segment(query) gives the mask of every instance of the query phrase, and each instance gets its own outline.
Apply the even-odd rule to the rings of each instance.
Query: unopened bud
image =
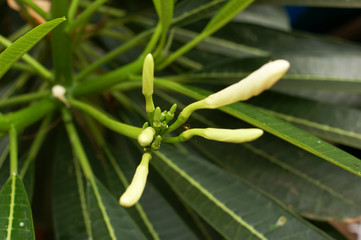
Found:
[[[195,128],[186,131],[181,134],[183,136],[184,140],[187,140],[196,135],[211,140],[225,142],[236,143],[240,143],[252,141],[258,138],[263,134],[263,130],[255,128],[247,129],[226,129],[210,128],[200,129]]]
[[[144,190],[146,183],[148,172],[149,166],[149,162],[151,159],[151,154],[149,153],[144,153],[141,162],[137,168],[131,183],[130,184],[122,196],[121,196],[119,200],[119,204],[124,207],[130,207],[137,203],[139,200]]]
[[[52,87],[52,95],[60,101],[64,103],[68,108],[69,106],[69,104],[66,98],[65,97],[66,90],[63,86],[59,85],[56,85]]]
[[[154,111],[154,105],[152,97],[153,92],[154,72],[154,63],[153,58],[151,54],[149,54],[145,57],[143,65],[142,82],[142,92],[145,97],[146,103],[146,112],[150,112],[149,113]]]
[[[159,149],[160,148],[161,140],[162,142],[162,138],[159,134],[155,139],[151,146],[152,150],[156,150],[155,151]]]
[[[152,142],[154,138],[156,132],[155,131],[152,127],[147,127],[139,134],[138,139],[138,143],[143,147],[149,146]]]
[[[259,94],[273,86],[287,71],[290,65],[288,61],[284,60],[278,60],[267,63],[263,66],[242,80],[222,90],[207,97],[204,101],[206,105],[205,108],[216,108],[240,101],[243,101],[248,99]]]

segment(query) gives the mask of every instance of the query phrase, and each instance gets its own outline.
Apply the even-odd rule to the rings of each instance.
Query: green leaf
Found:
[[[361,176],[361,172],[359,168],[359,159],[326,142],[325,142],[309,133],[299,129],[288,123],[265,113],[250,105],[240,102],[220,108],[220,110],[230,115],[247,122],[268,132],[278,137],[315,155],[324,159],[357,175]],[[203,99],[209,95],[209,92],[189,87],[167,81],[163,82],[157,79],[156,83],[161,84],[161,86],[171,89],[198,100]]]
[[[226,1],[224,0],[202,1],[188,0],[184,0],[186,1],[178,1],[174,9],[174,16],[172,21],[172,25],[175,26],[180,27],[204,18],[208,16],[213,12],[215,11],[223,5],[224,5]]]
[[[58,18],[40,25],[36,27],[23,36],[17,40],[9,47],[3,51],[0,55],[0,79],[12,65],[14,63],[24,54],[38,42],[48,33],[62,22],[65,21],[65,18]]]
[[[1,215],[0,222],[1,227],[0,230],[0,238],[9,240],[12,239],[35,239],[35,235],[33,225],[31,209],[26,193],[24,186],[20,178],[16,175],[12,175],[5,184],[2,189],[0,193],[0,211]]]
[[[92,237],[87,232],[86,225],[88,224],[86,219],[87,215],[87,204],[83,197],[86,195],[84,190],[85,188],[79,180],[77,176],[77,170],[74,164],[74,157],[72,153],[71,148],[65,136],[63,136],[58,138],[57,146],[55,152],[54,166],[53,170],[52,201],[53,217],[56,239],[72,240],[81,239],[86,239]]]
[[[361,127],[358,123],[361,118],[361,113],[359,110],[338,105],[319,102],[297,97],[271,92],[267,92],[256,98],[253,98],[249,103],[256,106],[269,114],[287,121],[297,126],[329,141],[339,143],[357,148],[361,148]]]
[[[127,239],[131,240],[136,239],[146,239],[141,231],[133,221],[125,210],[120,206],[118,202],[99,181],[95,179],[93,183],[88,183],[87,193],[89,205],[90,218],[91,222],[92,232],[93,239]]]
[[[248,6],[253,0],[229,0],[219,11],[208,23],[201,33],[195,38],[180,48],[172,54],[166,58],[166,60],[160,63],[158,67],[161,69],[165,67],[171,63],[176,59],[186,53],[200,42],[218,30],[230,21],[234,17]]]
[[[289,5],[309,6],[322,7],[335,7],[354,8],[360,8],[361,6],[361,1],[359,0],[346,0],[348,1],[340,0],[257,0],[256,3],[263,4],[268,4]]]
[[[300,88],[325,90],[326,89],[359,92],[361,81],[361,72],[358,67],[361,62],[361,47],[352,43],[336,39],[321,37],[303,33],[282,31],[255,25],[245,24],[238,22],[232,22],[217,32],[214,36],[233,42],[242,42],[242,44],[252,47],[271,52],[271,59],[283,58],[289,61],[291,66],[288,72],[276,87],[300,89]],[[260,62],[254,61],[240,62],[234,61],[223,65],[217,66],[213,64],[210,68],[202,69],[202,73],[223,74],[233,75],[233,77],[241,77],[260,66]],[[218,76],[222,79],[222,74]]]
[[[268,134],[264,134],[259,140],[245,144],[229,144],[203,140],[204,139],[195,139],[191,142],[210,159],[228,171],[234,174],[243,181],[253,185],[267,193],[290,208],[308,218],[327,221],[343,221],[353,219],[358,219],[361,215],[361,199],[359,193],[361,190],[361,178],[306,152]],[[232,128],[234,124],[230,124]]]
[[[204,160],[194,152],[186,151],[182,152],[169,145],[163,145],[161,152],[156,152],[156,157],[152,160],[152,164],[178,194],[186,202],[203,218],[227,239],[326,239],[330,238],[312,227],[307,223],[288,212],[274,202],[222,170]]]

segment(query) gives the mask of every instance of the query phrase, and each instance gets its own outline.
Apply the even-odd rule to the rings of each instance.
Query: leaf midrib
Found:
[[[11,240],[12,226],[14,218],[14,214],[15,202],[15,198],[16,184],[15,186],[16,180],[16,175],[12,175],[11,178],[11,197],[10,204],[9,221],[7,231],[7,240]]]
[[[239,223],[254,235],[258,237],[259,239],[263,240],[267,240],[267,239],[264,235],[260,233],[252,226],[248,224],[239,216],[230,209],[216,198],[216,197],[204,188],[196,181],[184,171],[181,169],[163,154],[159,152],[155,153],[170,167],[180,175],[186,179],[187,179],[190,184],[196,188],[204,195],[209,198],[212,202],[220,208],[237,222]]]

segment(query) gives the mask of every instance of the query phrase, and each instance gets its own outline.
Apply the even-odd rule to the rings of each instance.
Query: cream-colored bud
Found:
[[[268,63],[264,65],[260,68],[242,80],[220,91],[209,96],[203,101],[207,108],[216,108],[240,101],[243,101],[248,99],[259,94],[264,91],[272,87],[288,70],[290,65],[288,61],[284,60],[277,60]]]
[[[252,141],[258,138],[263,134],[263,130],[255,128],[245,129],[226,129],[210,128],[200,129],[194,128],[184,132],[181,134],[184,138],[186,140],[196,135],[211,140],[225,142],[236,143],[240,143]]]
[[[149,163],[152,157],[150,153],[144,153],[141,162],[137,168],[131,183],[130,184],[119,200],[119,204],[124,207],[130,207],[137,203],[139,200],[144,190],[146,183],[148,173]]]
[[[150,53],[145,57],[143,65],[142,82],[142,91],[143,95],[147,97],[148,96],[153,94],[153,90],[154,74],[154,63],[152,55]]]
[[[149,146],[153,141],[155,136],[155,130],[151,127],[147,127],[139,134],[138,139],[138,143],[143,147]]]
[[[64,103],[68,108],[69,106],[69,104],[66,98],[65,97],[66,90],[63,86],[59,85],[56,85],[52,87],[52,95],[60,101]]]

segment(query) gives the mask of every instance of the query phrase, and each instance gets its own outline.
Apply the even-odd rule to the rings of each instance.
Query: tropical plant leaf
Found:
[[[249,103],[258,107],[264,111],[272,115],[287,121],[298,126],[303,129],[306,130],[331,142],[339,143],[357,148],[361,148],[361,126],[359,126],[358,122],[361,117],[361,113],[359,110],[338,105],[318,102],[306,99],[273,92],[267,92],[256,98],[249,101]]]
[[[142,232],[129,216],[125,209],[120,206],[118,202],[96,178],[93,183],[88,183],[87,193],[88,195],[89,208],[92,231],[92,235],[94,239],[127,239],[131,240],[136,239],[146,239]]]
[[[247,122],[268,132],[286,141],[330,162],[355,174],[361,176],[361,172],[359,168],[360,160],[348,153],[314,136],[309,133],[299,129],[288,123],[273,116],[269,115],[246,103],[239,102],[234,104],[220,108],[221,111]],[[158,79],[157,83],[164,87],[181,93],[190,97],[198,100],[206,98],[210,93],[206,91],[185,86],[167,81],[160,81]]]
[[[325,7],[332,7],[357,8],[361,7],[361,1],[359,0],[350,0],[346,1],[340,0],[257,0],[256,3],[263,4],[269,4],[290,5],[306,6]]]
[[[74,164],[74,157],[69,144],[64,136],[58,138],[58,143],[55,152],[53,179],[52,203],[54,224],[56,239],[72,240],[73,239],[86,239],[91,237],[90,227],[90,223],[89,219],[85,220],[88,216],[87,209],[87,204],[85,198],[85,185],[80,174],[80,180],[77,171],[79,171]],[[88,232],[87,229],[87,224],[88,226]]]
[[[36,27],[23,36],[17,40],[9,47],[3,51],[0,55],[0,79],[12,65],[14,63],[24,54],[38,42],[47,34],[62,22],[65,21],[65,18],[58,18],[40,25]]]
[[[0,231],[0,238],[8,240],[13,239],[35,239],[34,229],[33,225],[31,209],[24,186],[21,179],[16,175],[11,175],[10,177],[3,187],[0,193],[0,211],[1,215],[0,222],[1,226]]]
[[[331,239],[323,233],[313,228],[307,223],[291,214],[266,197],[225,172],[204,160],[194,152],[182,152],[176,149],[176,147],[168,145],[163,145],[161,152],[156,152],[156,157],[152,160],[152,164],[184,201],[188,203],[191,207],[220,233],[227,239]]]
[[[313,155],[295,147],[270,135],[266,134],[257,141],[245,144],[228,144],[216,142],[206,141],[202,139],[195,139],[192,143],[212,160],[230,172],[237,175],[240,179],[253,185],[267,193],[290,208],[308,218],[326,221],[342,221],[359,218],[361,215],[361,199],[358,193],[361,189],[361,178],[327,162]],[[337,179],[333,177],[338,175]],[[223,151],[219,151],[220,147]],[[228,153],[224,155],[224,151]]]

